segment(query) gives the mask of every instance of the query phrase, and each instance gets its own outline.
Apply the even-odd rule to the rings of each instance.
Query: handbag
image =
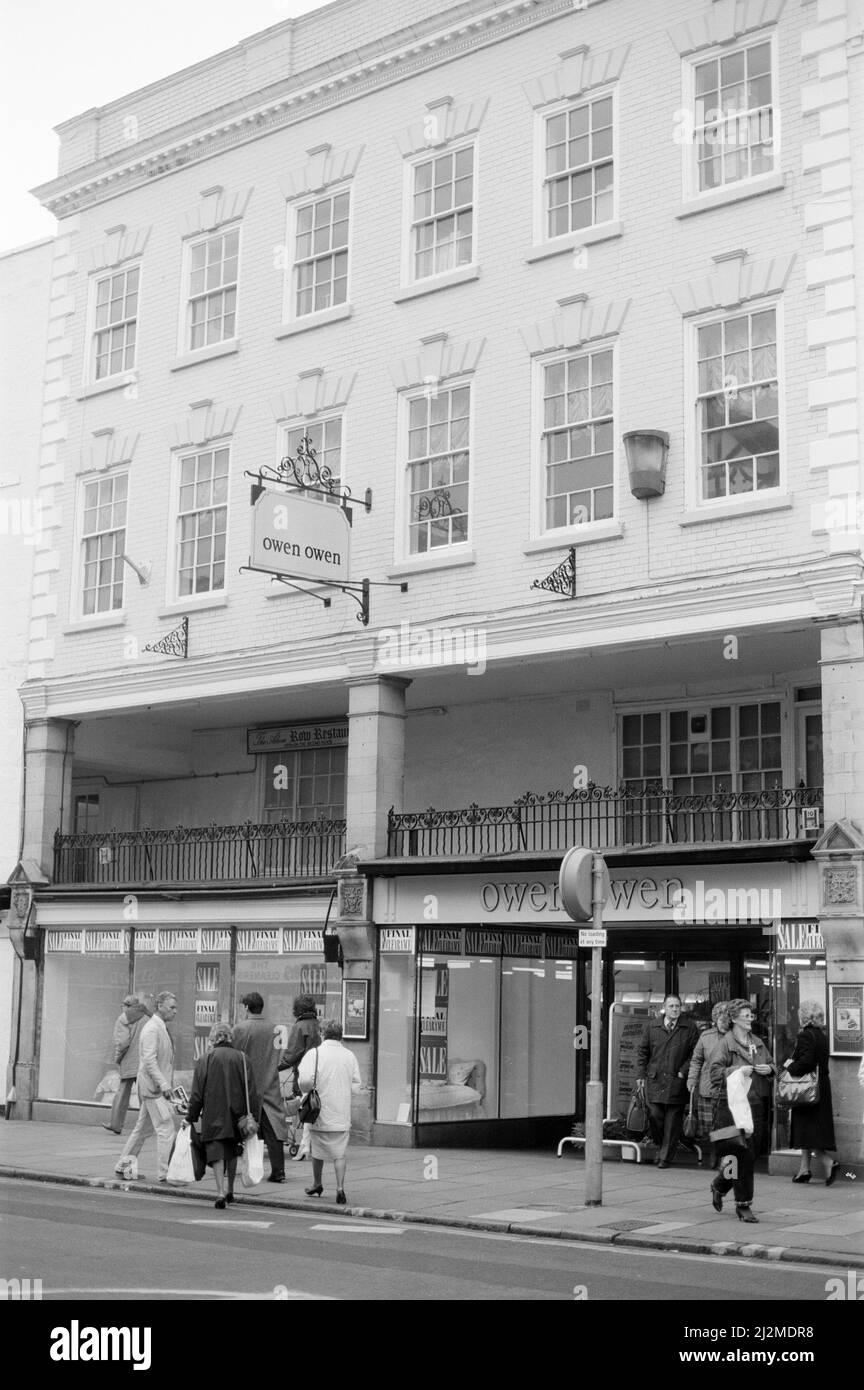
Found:
[[[167,1172],[168,1182],[185,1183],[191,1183],[195,1179],[191,1147],[190,1125],[184,1124],[176,1135]]]
[[[785,1105],[794,1106],[810,1106],[817,1105],[819,1101],[819,1076],[818,1069],[795,1078],[784,1068],[780,1072],[778,1079],[778,1100]]]
[[[263,1161],[264,1151],[263,1141],[257,1135],[249,1138],[245,1141],[240,1166],[240,1174],[241,1182],[244,1187],[252,1187],[263,1181],[264,1171],[264,1165]]]
[[[698,1129],[698,1119],[695,1107],[696,1099],[696,1086],[691,1092],[690,1105],[687,1115],[684,1120],[682,1132],[685,1138],[692,1140],[697,1137]]]
[[[194,1180],[197,1182],[202,1180],[206,1172],[206,1147],[201,1134],[201,1121],[199,1120],[190,1125],[190,1151]]]
[[[317,1090],[318,1059],[318,1047],[314,1050],[316,1055],[315,1068],[312,1087],[304,1096],[298,1111],[298,1120],[304,1124],[313,1124],[317,1121],[321,1107],[320,1095]]]
[[[254,1117],[251,1113],[249,1098],[247,1068],[245,1054],[243,1060],[244,1080],[247,1112],[238,1121],[238,1129],[245,1142],[258,1136],[258,1125]]]
[[[625,1129],[628,1135],[642,1140],[649,1127],[648,1112],[642,1089],[633,1092],[630,1101],[625,1121]]]

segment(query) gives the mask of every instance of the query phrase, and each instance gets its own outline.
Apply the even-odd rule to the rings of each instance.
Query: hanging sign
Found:
[[[308,722],[247,730],[247,749],[250,754],[313,749],[346,745],[348,738],[348,720]]]
[[[250,566],[258,570],[305,579],[341,583],[349,582],[350,526],[343,507],[310,499],[294,493],[269,491],[265,489],[254,503]]]

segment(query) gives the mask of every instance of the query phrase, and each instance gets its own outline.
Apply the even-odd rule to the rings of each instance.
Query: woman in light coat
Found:
[[[798,1011],[800,1029],[792,1056],[783,1065],[792,1077],[797,1078],[818,1070],[819,1099],[815,1105],[792,1105],[790,1113],[790,1147],[801,1149],[799,1171],[791,1180],[796,1183],[808,1183],[811,1178],[811,1160],[813,1155],[824,1162],[825,1186],[832,1186],[841,1165],[827,1157],[828,1153],[836,1150],[833,1117],[833,1106],[828,1064],[829,1046],[824,1030],[825,1020],[824,1009],[814,1000],[801,1001]]]
[[[721,1157],[720,1171],[711,1184],[711,1198],[715,1211],[722,1211],[723,1197],[733,1188],[738,1219],[749,1224],[759,1221],[751,1209],[754,1190],[754,1163],[760,1149],[765,1123],[765,1101],[770,1096],[775,1066],[763,1042],[752,1035],[753,1009],[748,1000],[737,999],[730,1002],[728,1009],[731,1028],[724,1036],[710,1068],[712,1082],[718,1094],[713,1135],[716,1153]],[[737,1081],[749,1080],[747,1097],[753,1129],[743,1127],[733,1114],[728,1100],[727,1081],[734,1073]]]
[[[712,1129],[717,1092],[712,1082],[710,1072],[711,1064],[718,1052],[724,1036],[728,1032],[730,1025],[728,1013],[729,1001],[716,1002],[711,1013],[712,1026],[701,1033],[691,1058],[687,1081],[688,1092],[692,1095],[696,1091],[697,1134],[701,1138],[707,1137]],[[718,1167],[718,1160],[714,1159],[713,1167]]]

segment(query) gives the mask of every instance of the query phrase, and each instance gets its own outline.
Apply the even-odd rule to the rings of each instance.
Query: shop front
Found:
[[[381,1142],[400,1142],[400,1128],[417,1144],[544,1145],[561,1138],[584,1113],[584,1089],[589,1067],[591,952],[578,946],[578,930],[561,909],[556,875],[545,874],[412,876],[376,880],[374,910],[378,940],[378,1018],[376,1071],[376,1134]],[[802,863],[667,867],[660,873],[611,869],[611,896],[603,911],[609,942],[603,954],[602,1006],[603,1060],[607,1116],[625,1115],[635,1076],[635,1050],[646,1021],[657,1013],[667,992],[680,993],[685,1011],[703,1028],[716,1001],[733,997],[749,998],[757,1018],[757,1029],[775,1053],[788,1046],[800,997],[824,999],[825,955],[818,932],[814,866]],[[785,1133],[775,1127],[773,1144],[785,1146]]]
[[[328,896],[283,901],[194,904],[140,903],[140,922],[122,926],[106,925],[113,905],[102,903],[75,906],[75,923],[69,923],[70,912],[55,903],[39,905],[44,934],[39,990],[38,1090],[32,1118],[81,1120],[83,1107],[109,1107],[120,1080],[113,1058],[112,1032],[125,995],[132,992],[150,1009],[161,990],[175,992],[179,1010],[170,1028],[175,1048],[175,1082],[189,1087],[195,1062],[205,1052],[210,1029],[215,1021],[232,1022],[242,1017],[241,997],[252,989],[264,997],[265,1017],[275,1025],[292,1025],[292,1001],[300,993],[313,996],[320,1018],[341,1016],[341,975],[337,965],[324,962],[323,935]],[[230,914],[232,921],[214,925],[213,918]],[[62,926],[51,922],[61,914],[66,920]],[[88,917],[99,925],[85,925]]]

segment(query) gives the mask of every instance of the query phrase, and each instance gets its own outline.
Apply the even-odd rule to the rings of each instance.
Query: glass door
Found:
[[[691,954],[682,957],[676,953],[673,960],[674,990],[680,995],[682,1002],[682,1015],[691,1018],[700,1029],[711,1026],[711,1012],[716,1003],[730,999],[732,984],[732,967],[729,955],[706,958]]]

